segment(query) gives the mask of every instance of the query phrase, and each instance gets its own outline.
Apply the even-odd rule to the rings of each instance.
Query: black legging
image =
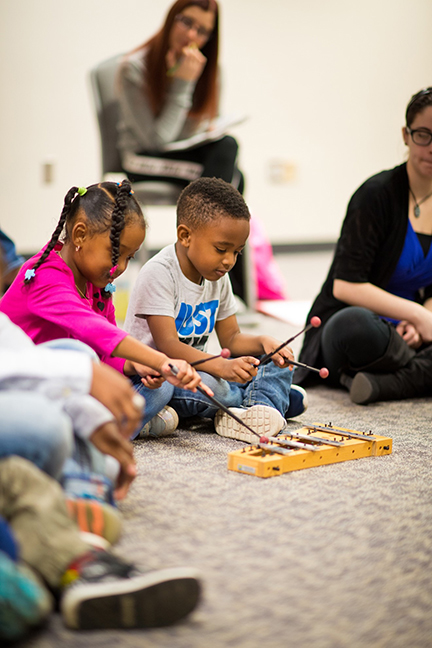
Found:
[[[325,366],[330,370],[329,382],[338,386],[341,373],[348,371],[357,371],[366,367],[380,358],[385,354],[390,340],[390,324],[368,309],[360,307],[348,307],[339,311],[330,318],[323,327],[321,341],[321,353]]]

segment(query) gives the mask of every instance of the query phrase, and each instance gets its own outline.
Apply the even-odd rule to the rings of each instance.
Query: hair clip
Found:
[[[116,286],[112,283],[111,282],[107,284],[104,289],[105,291],[112,294],[113,293],[116,291]]]
[[[33,269],[27,269],[25,273],[25,281],[30,281],[34,276],[35,278],[35,270]]]
[[[113,266],[109,272],[110,277],[112,277],[117,270],[118,269],[118,265],[114,265],[116,266]]]
[[[85,187],[79,187],[77,191],[80,196],[84,196],[87,192],[87,188]]]
[[[119,188],[123,185],[123,181],[116,183]],[[134,193],[135,192],[131,189],[130,188],[129,195],[133,195]]]

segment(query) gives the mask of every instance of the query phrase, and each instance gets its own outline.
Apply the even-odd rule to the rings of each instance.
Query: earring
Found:
[[[76,249],[76,253],[77,251],[78,253],[81,248],[81,246],[77,245],[75,249]]]

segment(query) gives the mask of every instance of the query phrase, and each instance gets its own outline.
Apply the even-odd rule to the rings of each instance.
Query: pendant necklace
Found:
[[[88,299],[86,295],[86,294],[83,293],[78,286],[78,285],[74,284],[76,285],[76,288],[79,293],[81,297],[87,300]]]
[[[410,186],[409,185],[409,190],[414,200],[415,205],[414,208],[414,216],[417,218],[421,217],[420,216],[420,205],[426,201],[426,200],[432,196],[432,192],[427,195],[422,199],[418,202],[417,200]]]

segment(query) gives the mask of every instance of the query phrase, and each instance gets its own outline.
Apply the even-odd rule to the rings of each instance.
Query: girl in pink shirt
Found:
[[[130,183],[126,180],[119,184],[107,182],[84,188],[72,187],[66,195],[60,219],[49,243],[41,252],[24,264],[15,280],[0,302],[0,310],[5,313],[37,343],[63,338],[71,338],[85,343],[93,349],[100,359],[130,377],[137,391],[146,398],[146,406],[142,425],[146,427],[145,433],[157,435],[173,431],[178,423],[178,418],[174,411],[165,407],[172,397],[174,385],[195,391],[201,378],[188,363],[179,359],[170,359],[165,355],[141,343],[116,326],[112,296],[114,279],[122,274],[144,240],[146,225],[142,211],[131,190]],[[176,376],[172,374],[170,364],[175,364],[179,370]],[[164,408],[165,416],[156,420],[156,415]],[[160,421],[168,421],[164,431]]]

